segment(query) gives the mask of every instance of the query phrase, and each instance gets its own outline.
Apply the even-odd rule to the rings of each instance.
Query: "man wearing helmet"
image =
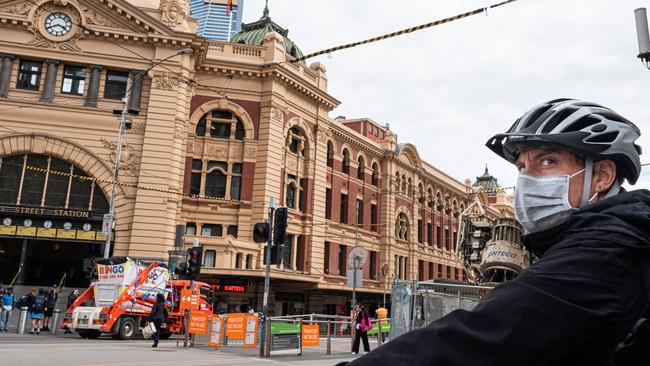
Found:
[[[525,228],[524,245],[539,259],[515,279],[498,286],[473,311],[457,310],[423,328],[417,329],[393,340],[351,363],[350,366],[373,365],[590,365],[650,365],[650,345],[650,322],[641,320],[649,316],[650,260],[650,192],[643,190],[625,192],[620,185],[625,179],[632,185],[637,181],[641,170],[640,158],[641,148],[634,143],[641,133],[635,125],[608,108],[592,103],[569,99],[557,99],[538,106],[525,114],[505,133],[493,136],[486,144],[490,149],[516,166],[519,172],[515,194],[515,214]],[[634,335],[641,347],[623,347],[611,361],[617,347],[636,324]]]

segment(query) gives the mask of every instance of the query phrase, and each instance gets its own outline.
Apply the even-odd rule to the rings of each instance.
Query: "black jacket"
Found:
[[[457,310],[423,328],[417,329],[393,340],[351,363],[350,366],[379,365],[485,366],[496,365],[587,365],[591,366],[606,365],[616,345],[628,333],[648,302],[639,268],[641,264],[650,265],[650,193],[646,189],[623,193],[596,203],[576,212],[564,226],[524,237],[525,246],[541,258],[515,279],[496,287],[473,311]]]
[[[168,313],[164,302],[155,302],[152,307],[151,313],[149,319],[153,321],[154,320],[160,320],[164,322],[167,321],[168,315]]]

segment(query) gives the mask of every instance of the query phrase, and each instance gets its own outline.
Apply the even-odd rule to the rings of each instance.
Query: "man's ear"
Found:
[[[601,194],[606,193],[617,179],[617,175],[616,164],[611,160],[603,160],[597,162],[594,166],[593,174],[591,191],[592,195],[597,193]]]

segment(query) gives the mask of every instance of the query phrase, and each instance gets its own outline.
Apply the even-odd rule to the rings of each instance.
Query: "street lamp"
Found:
[[[637,57],[641,59],[642,63],[646,66],[646,68],[650,69],[650,37],[649,33],[647,16],[646,12],[646,8],[639,8],[634,11],[635,15],[638,45],[639,49],[639,53]]]
[[[192,53],[194,51],[190,48],[184,48],[167,57],[153,63],[150,67],[134,76],[132,82],[130,77],[127,81],[127,86],[124,97],[122,98],[123,106],[120,116],[118,139],[116,146],[115,157],[115,165],[113,174],[112,189],[110,200],[109,213],[105,215],[103,227],[108,227],[104,251],[104,258],[109,258],[110,244],[112,237],[114,219],[115,203],[116,190],[121,158],[122,147],[124,139],[126,121],[129,110],[129,103],[130,93],[132,85],[147,74],[151,70],[160,64],[175,56]]]

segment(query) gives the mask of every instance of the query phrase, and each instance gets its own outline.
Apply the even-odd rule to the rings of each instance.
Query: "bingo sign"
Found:
[[[146,280],[137,290],[137,294],[145,298],[149,297],[154,299],[157,293],[161,293],[165,294],[168,290],[166,289],[167,283],[170,277],[170,274],[167,268],[159,267],[155,267],[149,274]]]
[[[207,335],[207,330],[208,320],[209,314],[200,313],[196,313],[190,312],[189,329],[189,333],[194,334]]]
[[[226,336],[230,339],[245,339],[245,320],[247,314],[241,313],[233,313],[227,315],[226,322]]]
[[[302,325],[301,335],[302,347],[319,346],[320,344],[319,325]]]

